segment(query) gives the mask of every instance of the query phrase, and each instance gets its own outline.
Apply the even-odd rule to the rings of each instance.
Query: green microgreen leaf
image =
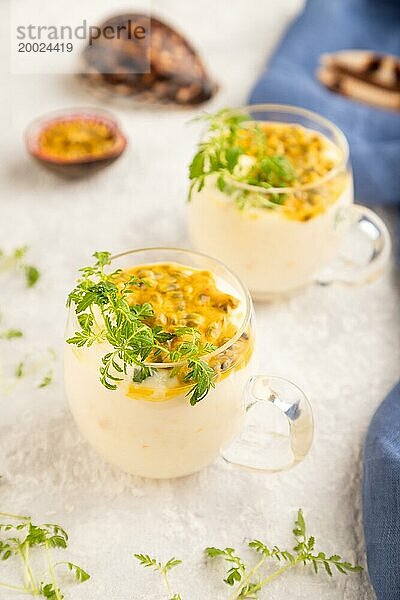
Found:
[[[24,267],[26,282],[28,287],[30,288],[34,286],[36,284],[40,277],[40,273],[38,269],[34,266],[32,265],[25,265]]]
[[[273,187],[285,187],[285,185],[290,185],[296,177],[296,172],[289,160],[284,156],[273,156],[262,158],[259,165],[260,172],[268,183]]]
[[[190,179],[194,179],[202,176],[204,172],[205,160],[206,156],[204,151],[200,150],[194,157],[190,165],[189,169],[189,173]]]
[[[53,379],[53,371],[51,370],[49,370],[45,375],[41,381],[38,386],[40,388],[44,388],[48,386],[52,383]]]
[[[39,592],[40,590],[40,595],[50,600],[63,600],[64,596],[61,592],[60,589],[54,586],[53,583],[49,583],[45,584],[44,582],[41,582]]]
[[[23,377],[24,375],[25,367],[25,363],[24,361],[20,361],[17,366],[15,370],[15,377],[19,379]]]
[[[246,566],[242,559],[235,554],[235,549],[228,547],[224,549],[219,549],[214,547],[210,547],[205,549],[206,555],[212,558],[219,556],[223,558],[229,565],[229,569],[226,574],[224,582],[231,586],[235,585],[236,583],[241,581],[246,571]]]
[[[85,570],[71,562],[60,562],[55,565],[56,566],[60,566],[65,565],[68,569],[68,570],[74,574],[75,578],[78,583],[82,583],[90,579],[90,576]]]
[[[10,329],[8,330],[0,333],[0,339],[11,340],[15,339],[20,338],[23,336],[23,332],[21,330],[17,329]]]
[[[238,160],[241,154],[243,154],[243,150],[241,148],[237,147],[228,147],[226,150],[225,154],[226,160],[226,166],[230,174],[231,173],[232,174],[238,162]]]

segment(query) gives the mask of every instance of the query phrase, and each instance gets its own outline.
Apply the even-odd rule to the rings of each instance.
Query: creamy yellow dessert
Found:
[[[72,411],[81,431],[98,452],[125,471],[149,477],[175,477],[191,473],[209,464],[238,431],[244,415],[242,394],[249,372],[253,349],[253,337],[246,304],[229,284],[209,271],[174,263],[153,263],[105,273],[104,267],[109,265],[109,257],[98,260],[106,263],[87,272],[70,295],[70,312],[65,353],[65,384]]]
[[[256,299],[272,299],[295,292],[311,282],[317,273],[337,252],[343,234],[350,222],[350,206],[354,200],[351,174],[346,165],[346,149],[318,131],[293,122],[255,121],[242,113],[223,112],[211,117],[209,130],[199,147],[190,167],[191,188],[188,206],[189,232],[194,247],[220,259],[242,278]]]

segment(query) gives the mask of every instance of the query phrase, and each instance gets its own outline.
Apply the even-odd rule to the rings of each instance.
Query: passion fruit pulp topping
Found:
[[[213,274],[206,270],[198,270],[172,263],[160,263],[152,265],[138,266],[125,270],[118,274],[118,283],[122,284],[130,280],[134,276],[145,281],[145,285],[132,287],[132,291],[126,298],[131,305],[150,303],[155,314],[151,319],[151,326],[159,325],[166,331],[172,332],[176,327],[184,326],[196,328],[200,334],[203,343],[210,343],[217,347],[222,346],[234,336],[237,330],[237,326],[234,322],[232,313],[239,307],[239,300],[233,296],[220,290],[217,285]]]
[[[328,138],[318,132],[296,124],[265,122],[260,121],[257,128],[244,128],[238,133],[239,144],[245,151],[246,155],[251,157],[255,161],[248,174],[251,178],[258,171],[259,167],[257,163],[260,143],[259,130],[264,134],[263,157],[283,156],[289,161],[294,170],[293,180],[283,185],[275,182],[271,184],[281,188],[287,186],[295,188],[299,186],[310,186],[315,183],[315,187],[303,191],[299,190],[279,195],[279,201],[280,209],[288,218],[301,221],[305,221],[322,213],[339,198],[348,182],[348,174],[343,171],[321,185],[317,182],[327,176],[340,162],[342,158],[340,151]]]
[[[173,263],[156,263],[123,270],[116,275],[116,284],[122,286],[134,276],[144,281],[144,286],[132,286],[132,292],[126,297],[130,305],[150,304],[154,314],[148,318],[148,324],[152,326],[160,325],[164,331],[173,332],[178,327],[193,327],[198,331],[204,344],[211,344],[216,348],[221,348],[237,334],[243,318],[240,301],[234,296],[219,289],[214,276],[210,271],[192,268]],[[249,331],[247,331],[225,350],[212,356],[208,361],[221,380],[232,370],[244,367],[251,357],[253,346]],[[183,383],[184,370],[168,390],[157,390],[147,383],[143,391],[143,385],[131,384],[129,392],[132,396],[141,395],[145,392],[155,400],[173,396]],[[180,340],[174,340],[170,341],[171,351]],[[150,356],[148,360],[158,362],[163,359]]]
[[[39,151],[44,158],[56,159],[67,162],[71,161],[73,162],[100,159],[111,154],[118,143],[118,136],[116,130],[108,124],[97,119],[93,118],[81,118],[77,117],[75,118],[55,121],[46,125],[39,135],[38,140]]]
[[[259,121],[258,125],[264,134],[264,156],[268,157],[280,155],[289,160],[294,169],[294,175],[290,185],[303,185],[313,183],[329,173],[337,164],[341,158],[338,150],[329,139],[317,132],[299,125],[283,123],[265,122]],[[239,131],[239,144],[246,150],[246,154],[256,157],[259,146],[259,137],[257,129],[246,128]]]

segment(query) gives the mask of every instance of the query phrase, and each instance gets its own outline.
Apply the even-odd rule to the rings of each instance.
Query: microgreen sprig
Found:
[[[4,251],[0,249],[0,275],[8,271],[22,271],[24,274],[27,287],[33,287],[37,282],[40,276],[39,270],[34,266],[25,262],[25,257],[28,251],[28,246],[22,246],[15,249],[11,254],[7,255]],[[0,332],[0,340],[11,340],[22,337],[24,333],[19,329],[11,328]]]
[[[1,588],[30,595],[36,597],[42,597],[52,600],[63,600],[64,596],[61,591],[56,579],[56,570],[60,567],[66,567],[74,576],[78,583],[83,583],[90,578],[89,574],[80,567],[70,562],[61,562],[53,563],[51,556],[51,549],[66,549],[68,545],[68,533],[59,525],[48,523],[41,525],[34,524],[29,517],[0,512],[0,519],[8,519],[6,523],[0,522],[0,561],[5,561],[19,559],[22,569],[24,584],[13,584],[0,581]],[[39,579],[34,572],[31,561],[31,550],[42,555],[46,568],[46,581]]]
[[[295,539],[295,544],[292,550],[283,550],[276,546],[271,547],[261,541],[256,539],[249,542],[248,547],[260,555],[260,560],[252,567],[247,566],[241,558],[235,554],[235,550],[231,548],[220,549],[213,547],[205,548],[206,555],[211,558],[222,557],[229,567],[224,582],[235,588],[228,600],[240,600],[258,598],[258,593],[266,586],[289,570],[299,565],[307,566],[311,564],[316,574],[322,566],[328,575],[332,577],[334,569],[342,574],[354,572],[360,572],[362,568],[342,559],[339,554],[329,555],[321,551],[315,551],[315,540],[313,536],[308,537],[303,513],[299,509],[293,532]],[[271,558],[281,562],[283,566],[267,574],[260,575],[260,571]]]
[[[208,123],[209,129],[207,137],[200,143],[189,167],[189,178],[191,182],[188,199],[191,200],[194,191],[201,192],[208,176],[214,175],[217,188],[233,197],[238,207],[242,209],[248,206],[256,206],[260,208],[275,208],[284,202],[285,196],[280,193],[265,194],[254,192],[235,186],[235,182],[251,185],[264,189],[286,187],[293,183],[297,175],[292,163],[283,155],[267,156],[265,152],[266,142],[266,134],[260,125],[244,112],[227,109],[223,109],[215,113],[203,115],[195,120],[202,120]],[[246,147],[241,141],[241,135],[251,123],[252,147],[250,162],[246,168],[242,166],[241,157],[246,155]]]
[[[34,266],[26,262],[25,258],[28,251],[28,246],[22,246],[15,249],[11,254],[7,255],[0,248],[0,274],[10,270],[14,270],[14,269],[22,271],[24,275],[27,287],[32,287],[36,284],[40,277],[40,271]]]
[[[0,332],[0,339],[5,340],[11,340],[15,339],[20,338],[23,336],[23,332],[20,330],[11,328],[7,330]]]
[[[164,564],[146,554],[134,554],[134,557],[139,561],[140,565],[146,568],[150,568],[155,571],[160,573],[162,575],[168,591],[168,594],[173,594],[172,589],[169,580],[168,573],[174,568],[182,563],[182,561],[173,557]],[[169,600],[182,600],[180,594],[174,594]]]
[[[209,547],[205,549],[206,556],[210,558],[222,558],[227,565],[228,569],[223,580],[232,590],[227,600],[255,600],[260,597],[259,594],[266,586],[289,570],[299,565],[307,566],[312,565],[315,573],[322,567],[329,576],[333,576],[334,569],[341,574],[361,572],[362,568],[342,559],[339,554],[329,555],[321,551],[315,551],[315,540],[313,536],[307,536],[306,525],[301,508],[297,514],[293,532],[295,539],[294,547],[289,550],[282,549],[275,545],[271,547],[257,539],[250,541],[247,546],[258,554],[258,560],[253,566],[249,566],[237,553],[235,549],[231,547],[221,549],[214,547]],[[146,554],[134,554],[142,566],[151,568],[163,575],[167,583],[168,592],[172,594],[166,573],[172,568],[181,563],[181,561],[173,558],[164,565],[156,559]],[[265,568],[272,562],[280,564],[278,568],[269,571]],[[182,600],[178,594],[169,600]]]
[[[0,249],[0,276],[9,271],[13,273],[23,272],[25,282],[27,287],[31,288],[35,286],[40,277],[40,271],[34,266],[25,261],[28,250],[27,246],[18,247],[9,254]],[[14,327],[0,330],[0,341],[13,341],[17,339],[22,338],[24,334],[22,330],[18,328]],[[3,373],[2,366],[0,362],[0,390],[7,393],[11,387],[6,377]],[[23,369],[19,368],[22,362],[16,369],[16,378],[19,379],[23,377]],[[0,324],[2,320],[2,316],[0,312]],[[51,380],[47,379],[46,386]],[[14,378],[14,383],[17,381]]]
[[[66,341],[79,347],[90,347],[95,343],[106,343],[112,348],[102,356],[99,372],[101,384],[109,390],[116,390],[119,384],[128,374],[134,382],[139,383],[154,373],[148,362],[150,355],[158,362],[166,362],[177,363],[177,367],[171,370],[171,377],[181,373],[184,381],[191,386],[188,393],[192,406],[203,399],[215,382],[215,371],[201,358],[215,348],[209,344],[203,344],[199,332],[189,327],[176,327],[172,332],[164,331],[161,326],[149,324],[154,314],[151,304],[132,305],[128,301],[128,296],[138,287],[149,285],[146,280],[133,277],[121,286],[116,285],[115,278],[121,271],[106,272],[105,268],[111,264],[111,255],[107,252],[96,252],[94,256],[96,260],[95,264],[80,270],[82,275],[73,291],[69,294],[67,305],[74,306],[80,329]],[[173,347],[169,344],[173,339],[176,343]]]

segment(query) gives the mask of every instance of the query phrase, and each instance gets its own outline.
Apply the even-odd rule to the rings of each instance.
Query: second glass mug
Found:
[[[310,404],[303,392],[294,384],[284,379],[263,375],[255,375],[254,344],[256,334],[252,301],[248,291],[234,274],[219,261],[195,252],[170,248],[152,248],[132,251],[113,256],[111,270],[166,263],[173,263],[192,268],[210,271],[215,277],[217,284],[239,300],[241,321],[234,336],[226,344],[204,357],[210,365],[220,365],[215,385],[203,400],[194,406],[190,405],[187,394],[191,386],[187,384],[168,392],[168,374],[176,364],[156,363],[151,365],[155,371],[154,382],[133,385],[129,373],[115,391],[106,389],[99,381],[99,369],[101,358],[108,349],[104,343],[82,348],[65,344],[65,386],[72,413],[79,428],[87,440],[104,459],[128,473],[151,478],[171,478],[189,475],[209,465],[221,454],[226,461],[240,466],[263,471],[277,471],[291,467],[303,459],[311,447],[313,436],[313,418]],[[71,306],[67,324],[66,339],[73,335],[77,327],[77,317]],[[246,352],[235,353],[237,347],[246,348]],[[222,366],[229,359],[230,363],[225,371]]]
[[[193,192],[188,207],[188,221],[190,238],[194,248],[220,259],[238,275],[248,287],[254,300],[278,300],[295,294],[314,282],[321,285],[341,284],[356,285],[369,282],[381,274],[390,254],[390,236],[384,223],[371,209],[355,204],[348,143],[343,133],[332,123],[318,114],[295,106],[272,104],[248,106],[234,110],[248,116],[248,126],[255,122],[299,125],[324,136],[340,156],[338,163],[325,175],[315,182],[290,188],[262,188],[228,178],[231,193],[219,190],[214,175],[209,176],[201,190]],[[292,195],[302,201],[317,196],[324,198],[333,194],[336,199],[326,207],[325,211],[305,220],[289,218],[283,213],[283,207],[269,202],[269,206],[276,206],[273,210],[254,206],[243,211],[237,207],[234,198],[239,192],[265,199],[266,204],[271,194],[283,197]]]

